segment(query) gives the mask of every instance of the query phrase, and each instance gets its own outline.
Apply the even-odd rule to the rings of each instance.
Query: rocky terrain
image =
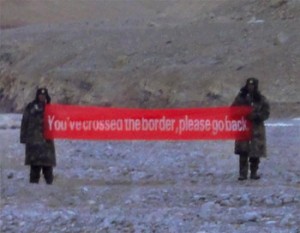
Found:
[[[0,195],[0,232],[7,233],[61,233],[112,233],[128,232],[141,233],[241,233],[300,233],[300,161],[299,157],[300,127],[299,95],[300,51],[300,0],[84,0],[0,0],[0,113]],[[28,183],[29,168],[24,165],[24,146],[19,143],[20,114],[27,103],[33,99],[37,87],[47,86],[54,103],[89,105],[152,108],[217,106],[230,104],[244,82],[250,75],[259,78],[262,93],[267,96],[271,104],[271,117],[267,122],[267,136],[268,158],[263,160],[260,166],[261,180],[238,182],[238,157],[233,154],[233,141],[77,141],[55,140],[58,164],[54,171],[55,176],[54,185],[46,185],[43,179],[37,186]]]
[[[39,185],[28,184],[29,169],[23,165],[24,159],[24,146],[18,143],[20,115],[0,115],[1,192],[0,228],[2,233],[59,232],[79,233],[86,232],[115,232],[202,233],[251,233],[255,232],[278,233],[300,233],[300,176],[299,143],[300,119],[286,120],[271,120],[267,122],[268,158],[263,160],[260,167],[261,179],[257,181],[249,180],[242,182],[237,180],[238,174],[238,157],[233,154],[233,141],[192,141],[188,142],[162,141],[151,142],[139,141],[130,141],[124,142],[112,141],[102,142],[57,140],[56,145],[58,164],[54,171],[55,177],[53,186],[46,185],[42,178]]]
[[[144,0],[109,1],[105,0],[87,0],[84,5],[81,0],[45,0],[41,1],[29,0],[0,0],[0,26],[1,30],[0,59],[0,108],[2,112],[21,112],[25,104],[32,99],[37,86],[48,86],[54,102],[73,104],[153,108],[158,107],[190,107],[225,105],[230,103],[247,77],[254,76],[260,79],[262,92],[269,98],[273,108],[273,116],[298,116],[300,98],[298,91],[300,84],[299,73],[300,53],[299,28],[300,4],[299,0],[159,0],[152,1]]]

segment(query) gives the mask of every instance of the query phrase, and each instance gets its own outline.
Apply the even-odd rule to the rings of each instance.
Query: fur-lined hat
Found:
[[[247,79],[246,82],[246,86],[244,87],[247,87],[249,85],[254,85],[255,90],[257,91],[258,89],[258,83],[259,83],[258,79],[254,78],[255,77],[251,77]]]
[[[51,101],[51,99],[48,93],[48,92],[47,88],[38,88],[36,92],[36,100],[38,100],[38,96],[41,95],[45,95],[47,103],[49,104]]]

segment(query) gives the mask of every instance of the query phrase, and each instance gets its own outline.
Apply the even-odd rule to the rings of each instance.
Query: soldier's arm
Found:
[[[264,96],[262,96],[262,103],[260,107],[254,109],[250,116],[251,120],[255,121],[260,122],[264,121],[268,119],[270,114],[270,107],[268,102]]]
[[[23,144],[27,143],[27,132],[29,117],[29,106],[27,106],[24,111],[21,122],[20,137],[20,143],[24,143]]]
[[[263,101],[262,106],[260,113],[260,119],[263,121],[267,120],[269,118],[270,114],[270,107],[269,103],[265,97],[263,97]]]
[[[237,95],[234,100],[231,106],[237,106],[241,105],[241,101],[242,102],[240,97],[241,96]]]

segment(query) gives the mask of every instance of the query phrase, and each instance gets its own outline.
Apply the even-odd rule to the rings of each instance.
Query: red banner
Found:
[[[45,136],[48,140],[57,138],[66,139],[108,140],[219,140],[238,139],[240,140],[249,139],[251,135],[251,126],[250,122],[246,120],[246,116],[251,112],[251,107],[226,107],[204,108],[174,109],[138,109],[116,108],[81,106],[59,105],[53,104],[47,106],[45,112]]]

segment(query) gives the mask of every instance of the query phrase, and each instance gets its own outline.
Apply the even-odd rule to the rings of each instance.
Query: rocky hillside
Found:
[[[5,112],[20,112],[28,101],[32,100],[37,86],[47,86],[55,103],[152,108],[157,107],[191,107],[225,105],[230,104],[247,77],[254,76],[259,78],[261,90],[269,99],[273,108],[273,116],[296,116],[300,114],[300,96],[298,92],[300,85],[300,39],[300,0],[198,0],[128,0],[124,1],[90,0],[83,2],[79,0],[46,0],[42,1],[26,0],[0,0],[0,33],[1,38],[0,51],[0,111]]]

